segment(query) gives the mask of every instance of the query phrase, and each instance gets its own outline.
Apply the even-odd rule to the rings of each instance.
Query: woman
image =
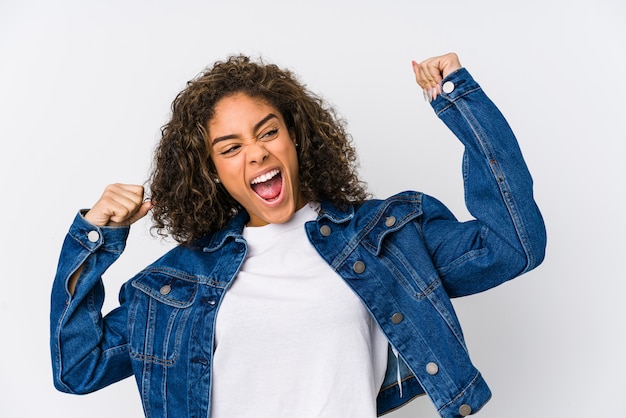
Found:
[[[532,181],[514,136],[502,115],[452,53],[412,64],[417,81],[437,114],[465,145],[464,172],[467,205],[476,220],[460,223],[438,200],[417,192],[405,192],[383,200],[370,199],[355,171],[355,153],[342,126],[330,108],[298,82],[291,72],[236,56],[218,63],[187,85],[173,103],[171,121],[163,128],[151,180],[151,199],[145,201],[143,186],[112,184],[89,211],[78,214],[65,240],[52,293],[51,344],[55,386],[69,393],[88,393],[134,374],[147,417],[371,417],[384,414],[426,392],[443,417],[465,416],[477,412],[490,397],[489,388],[470,360],[450,299],[483,291],[535,268],[543,259],[546,229],[532,196]],[[120,291],[120,306],[102,319],[103,284],[100,276],[121,253],[131,224],[151,211],[158,233],[174,237],[180,244],[126,283]]]

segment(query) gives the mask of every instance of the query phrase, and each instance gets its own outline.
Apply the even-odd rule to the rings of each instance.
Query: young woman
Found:
[[[405,192],[383,200],[370,199],[355,171],[356,154],[341,123],[322,100],[307,90],[291,72],[238,55],[220,62],[189,83],[173,102],[171,120],[163,127],[150,184],[150,199],[145,199],[142,185],[111,184],[90,210],[77,214],[64,243],[52,292],[51,347],[55,386],[61,391],[86,394],[134,374],[146,417],[371,417],[384,414],[426,392],[443,417],[465,416],[477,412],[491,396],[488,386],[470,360],[450,299],[483,291],[535,268],[543,259],[546,229],[533,198],[531,178],[509,124],[453,53],[412,64],[418,82],[439,117],[465,145],[464,174],[467,207],[476,220],[460,223],[438,200],[418,192]],[[103,286],[101,275],[121,254],[131,224],[151,211],[157,232],[175,238],[180,244],[130,280],[120,290],[120,306],[102,318]]]

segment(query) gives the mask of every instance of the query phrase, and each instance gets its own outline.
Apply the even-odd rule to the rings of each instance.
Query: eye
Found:
[[[232,145],[227,147],[218,153],[221,155],[232,155],[236,153],[241,147],[239,144],[235,144],[237,145]]]
[[[278,128],[273,128],[266,132],[261,135],[259,139],[263,141],[267,141],[273,139],[277,136],[278,132]]]

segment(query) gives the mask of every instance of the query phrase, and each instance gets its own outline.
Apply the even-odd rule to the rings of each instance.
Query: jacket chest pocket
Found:
[[[416,243],[412,246],[411,250],[407,250],[406,247],[398,247],[394,243],[390,242],[385,245],[384,257],[380,257],[387,270],[387,275],[392,278],[403,287],[405,291],[415,299],[420,300],[425,299],[442,284],[433,267],[429,269],[429,260],[425,255],[420,257],[416,256],[418,244]]]
[[[130,306],[128,320],[130,347],[131,355],[135,360],[169,366],[175,364],[180,352],[183,339],[188,332],[189,319],[198,289],[197,282],[182,279],[162,273],[152,273],[137,277],[132,284],[137,290]]]
[[[363,245],[380,265],[379,274],[389,279],[393,278],[395,283],[400,284],[406,293],[410,294],[414,299],[421,300],[425,298],[441,285],[440,281],[420,233],[417,223],[413,221],[418,213],[416,212],[402,218],[402,222],[396,220],[394,216],[387,217],[384,223],[380,222],[374,227],[363,241]]]

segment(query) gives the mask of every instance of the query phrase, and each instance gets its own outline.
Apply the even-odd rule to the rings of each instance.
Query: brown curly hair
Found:
[[[300,187],[304,197],[310,201],[327,200],[340,207],[361,203],[369,197],[365,184],[357,176],[357,156],[350,137],[346,132],[344,123],[330,106],[300,83],[294,74],[273,64],[266,64],[261,60],[254,62],[248,56],[238,55],[217,62],[194,79],[188,82],[186,88],[173,100],[171,120],[161,128],[162,137],[155,151],[154,163],[150,179],[151,198],[155,204],[152,215],[158,235],[170,236],[181,244],[188,244],[223,227],[225,223],[244,208],[227,193],[226,188],[215,182],[217,173],[209,154],[207,139],[208,122],[213,118],[215,104],[221,99],[235,93],[243,93],[254,98],[260,98],[281,112],[287,127],[295,133],[298,149]]]

